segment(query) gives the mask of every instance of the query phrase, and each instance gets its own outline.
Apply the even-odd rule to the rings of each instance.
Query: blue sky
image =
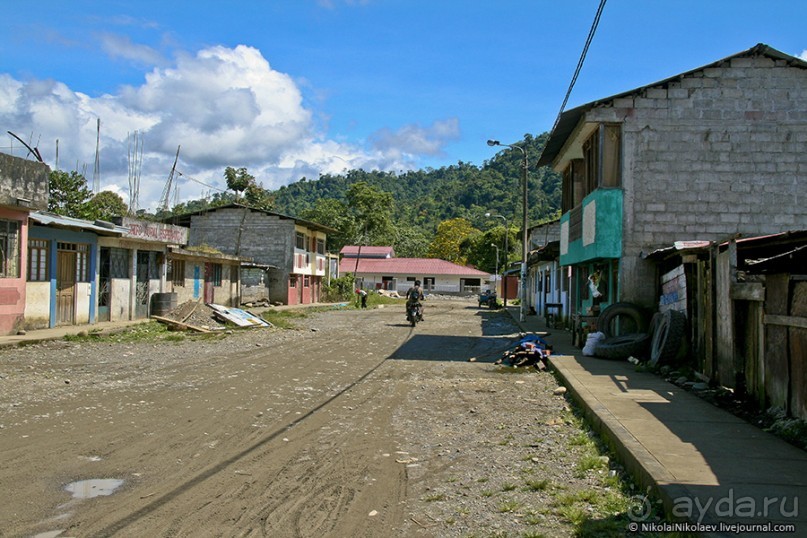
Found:
[[[100,184],[130,201],[130,175],[139,174],[139,207],[155,208],[180,144],[179,176],[171,202],[197,198],[211,190],[200,183],[224,188],[223,168],[245,166],[269,190],[302,178],[357,168],[397,171],[469,162],[480,165],[496,153],[484,143],[490,137],[509,143],[550,130],[563,100],[600,0],[547,1],[541,0],[437,0],[135,1],[40,1],[25,8],[4,9],[0,30],[0,151],[26,156],[20,144],[4,133],[10,130],[38,147],[46,162],[54,168],[58,141],[60,169],[85,171],[92,186],[98,117],[101,121]],[[807,58],[807,2],[609,0],[567,108],[639,87],[729,56],[763,42],[787,54]],[[135,166],[129,155],[136,131],[143,147],[142,164]]]

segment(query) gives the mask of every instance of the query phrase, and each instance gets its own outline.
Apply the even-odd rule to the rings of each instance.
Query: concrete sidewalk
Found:
[[[655,496],[663,502],[667,521],[685,521],[708,524],[778,524],[795,525],[794,536],[807,536],[807,453],[684,390],[653,373],[637,372],[635,366],[626,361],[612,361],[583,356],[581,350],[572,346],[570,332],[551,330],[547,339],[553,346],[552,365],[593,426],[610,445],[644,492],[649,487]],[[524,332],[547,331],[541,316],[530,316],[521,324],[517,307],[507,308]],[[702,534],[717,536],[738,536],[732,529],[708,530]],[[762,536],[765,532],[753,531],[739,533],[743,536]],[[637,499],[637,508],[642,509],[643,499]]]

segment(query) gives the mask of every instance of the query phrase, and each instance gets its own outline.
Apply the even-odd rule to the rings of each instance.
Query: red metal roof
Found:
[[[361,256],[376,257],[382,256],[389,257],[394,256],[394,251],[392,246],[365,246],[345,245],[340,252],[343,256],[349,256],[356,257],[359,253],[359,248],[361,251]]]
[[[453,276],[490,277],[489,273],[443,260],[430,258],[390,258],[380,259],[346,258],[341,260],[339,268],[340,274],[351,273],[365,273],[391,275],[422,276]]]

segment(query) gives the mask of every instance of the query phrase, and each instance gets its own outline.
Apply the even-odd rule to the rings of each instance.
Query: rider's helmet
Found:
[[[421,285],[421,281],[419,280],[415,280],[415,284],[416,286],[420,286]]]

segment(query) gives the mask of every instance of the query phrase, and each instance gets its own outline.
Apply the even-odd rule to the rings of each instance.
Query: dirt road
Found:
[[[412,329],[404,321],[403,307],[322,312],[299,321],[300,330],[258,329],[212,338],[171,335],[166,339],[61,341],[0,351],[0,488],[5,494],[0,510],[0,536],[196,536],[347,537],[507,535],[528,531],[555,536],[572,535],[578,522],[566,512],[562,496],[584,490],[611,495],[607,459],[581,472],[580,460],[591,452],[563,397],[551,394],[558,385],[552,375],[531,370],[516,376],[491,363],[517,339],[516,328],[505,313],[478,310],[474,301],[433,301],[428,305],[425,322]],[[597,518],[598,503],[590,499],[584,509]]]

